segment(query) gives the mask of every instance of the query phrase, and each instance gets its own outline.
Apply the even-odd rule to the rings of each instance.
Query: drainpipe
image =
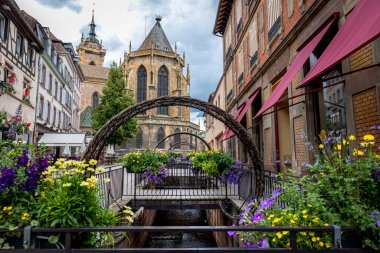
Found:
[[[277,106],[276,105],[274,109],[277,111],[274,114],[274,118],[275,136],[275,161],[279,161],[280,159],[280,152],[279,135],[279,131],[278,122],[279,124],[278,117],[278,111],[276,110]],[[278,172],[282,172],[280,170],[280,163],[275,162],[276,166],[277,173]]]
[[[38,106],[39,90],[40,86],[41,64],[41,58],[42,54],[40,54],[40,56],[38,60],[38,65],[37,82],[36,99],[35,107],[37,110]],[[37,139],[38,135],[36,136],[35,137],[36,132],[37,118],[37,114],[38,112],[36,110],[35,114],[33,130],[33,134],[32,139],[33,137],[33,144],[35,140],[37,143]],[[40,108],[39,108],[40,110],[42,109]]]

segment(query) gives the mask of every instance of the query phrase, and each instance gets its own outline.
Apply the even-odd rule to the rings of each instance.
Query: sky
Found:
[[[177,44],[177,51],[181,56],[184,51],[186,55],[186,62],[190,64],[191,82],[191,96],[206,101],[209,95],[216,87],[222,73],[222,39],[212,34],[218,4],[219,0],[16,0],[19,7],[34,17],[44,26],[49,27],[56,37],[65,42],[71,42],[75,47],[79,44],[82,32],[86,35],[89,30],[88,24],[91,22],[92,8],[95,12],[96,33],[107,51],[105,59],[106,68],[114,61],[119,62],[129,47],[129,40],[132,44],[132,50],[137,50],[140,45],[155,23],[156,14],[162,16],[161,24],[173,48],[175,43]],[[191,119],[194,123],[198,123],[199,119],[203,122],[202,113],[192,108],[191,113]],[[204,129],[202,122],[201,127]]]

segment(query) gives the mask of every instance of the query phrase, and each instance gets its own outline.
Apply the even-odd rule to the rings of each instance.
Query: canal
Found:
[[[211,232],[185,232],[177,231],[175,232],[159,232],[149,233],[144,248],[198,248],[217,247],[216,242]],[[208,224],[205,210],[193,209],[187,209],[183,210],[158,210],[154,221],[153,226],[208,226]]]

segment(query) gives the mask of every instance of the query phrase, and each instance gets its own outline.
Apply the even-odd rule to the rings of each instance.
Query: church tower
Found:
[[[106,50],[102,47],[102,42],[98,40],[96,33],[96,25],[94,19],[94,9],[92,12],[92,19],[90,25],[89,23],[90,29],[88,36],[86,38],[83,33],[82,35],[81,42],[77,47],[77,51],[79,55],[80,63],[80,64],[89,65],[93,65],[101,67],[103,67],[105,54],[106,54]]]

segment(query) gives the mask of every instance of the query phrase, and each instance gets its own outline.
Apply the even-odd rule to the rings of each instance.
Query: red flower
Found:
[[[27,122],[27,127],[29,128],[31,124],[30,121],[28,124]]]
[[[12,73],[11,76],[9,77],[9,81],[12,85],[15,81],[15,77]]]

